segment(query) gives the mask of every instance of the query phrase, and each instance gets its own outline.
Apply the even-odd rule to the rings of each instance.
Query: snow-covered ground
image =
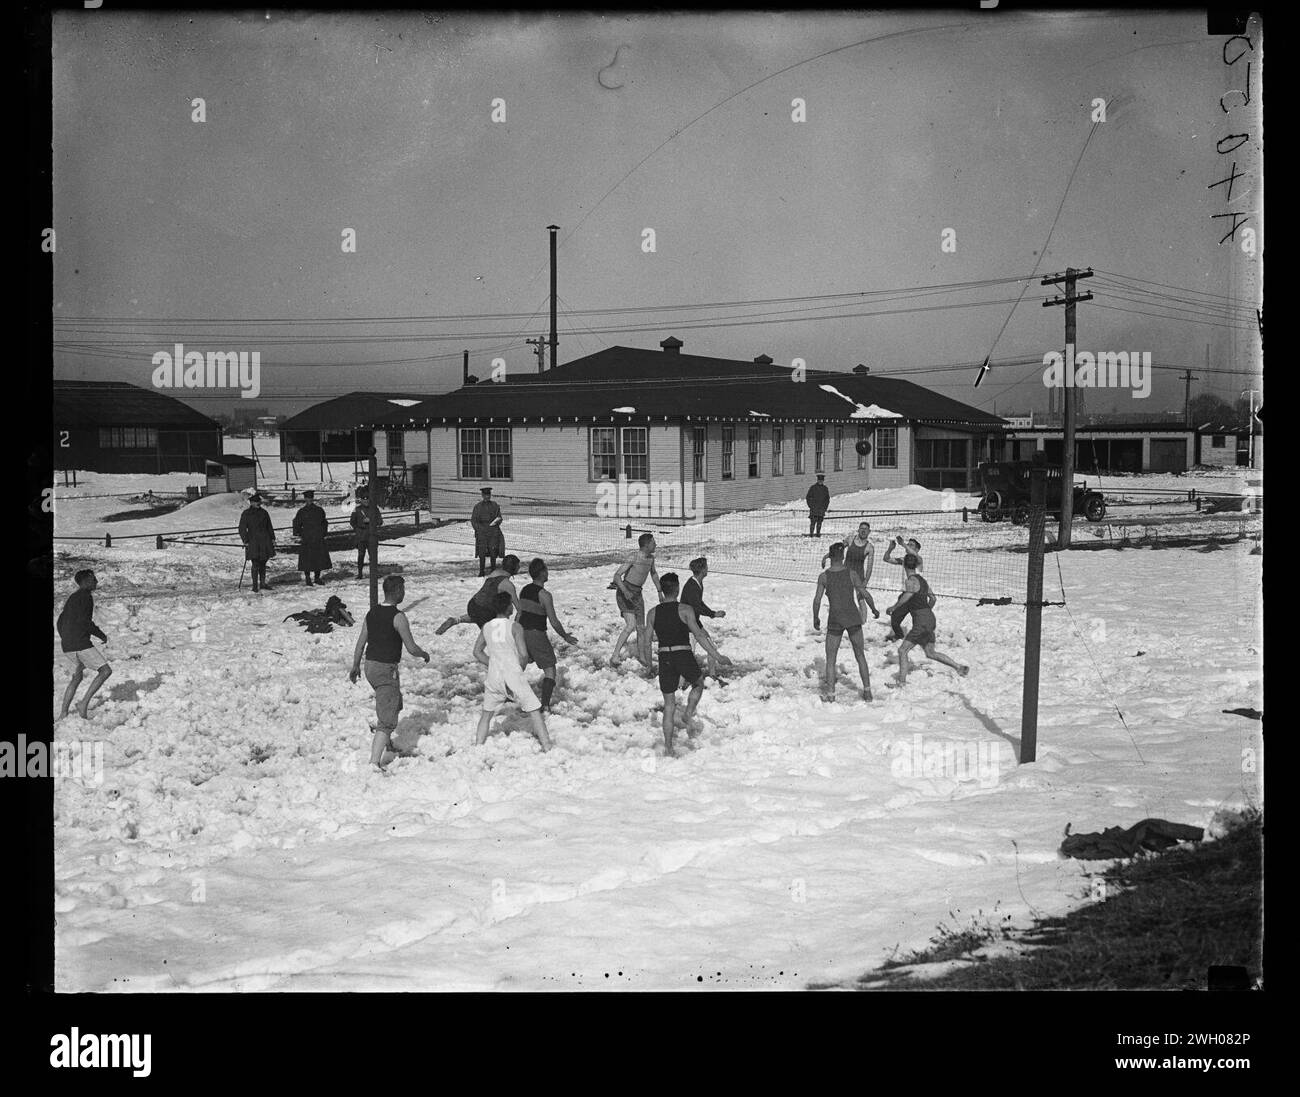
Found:
[[[436,638],[432,630],[479,586],[463,526],[409,535],[380,553],[407,573],[407,615],[433,663],[404,662],[403,756],[384,775],[366,769],[373,693],[347,680],[356,629],[311,636],[283,617],[338,592],[360,616],[369,595],[343,565],[323,592],[280,583],[261,596],[233,590],[243,555],[238,547],[56,541],[54,611],[71,590],[76,567],[97,569],[96,612],[115,671],[84,723],[74,715],[56,726],[56,741],[102,743],[103,780],[56,784],[57,987],[60,991],[790,987],[861,974],[894,951],[925,945],[939,924],[1009,913],[1018,925],[1090,901],[1089,865],[1056,857],[1062,833],[1131,824],[1149,815],[1197,825],[1260,798],[1261,724],[1221,710],[1262,706],[1259,556],[1249,546],[1107,550],[1056,556],[1069,606],[1044,609],[1038,762],[1018,768],[1025,609],[940,599],[938,646],[972,667],[967,679],[919,657],[906,689],[896,686],[896,649],[874,621],[866,630],[875,701],[856,700],[852,657],[842,650],[840,701],[825,704],[817,694],[824,642],[810,630],[810,585],[718,572],[707,580],[707,600],[729,614],[708,627],[737,665],[726,686],[706,691],[698,747],[678,758],[663,757],[657,682],[605,663],[620,624],[606,583],[623,543],[518,522],[511,544],[548,552],[547,535],[588,554],[554,564],[550,590],[579,647],[558,646],[563,676],[549,726],[556,749],[543,756],[516,712],[482,749],[472,745],[482,685],[468,625]],[[238,504],[217,497],[159,518],[112,524],[115,534],[234,525]],[[939,493],[910,489],[834,499],[835,509],[942,509]],[[55,519],[61,536],[102,531],[100,501],[60,493]],[[708,524],[711,544],[748,536],[741,517]],[[133,477],[83,477],[106,491],[148,490]],[[789,545],[803,561],[824,549],[824,540]],[[56,649],[55,709],[67,675]],[[293,562],[277,558],[270,574],[287,581]],[[1018,536],[1007,523],[979,536]]]

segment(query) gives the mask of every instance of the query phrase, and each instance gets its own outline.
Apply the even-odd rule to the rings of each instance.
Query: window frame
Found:
[[[795,461],[795,475],[801,476],[806,474],[806,426],[795,426],[794,431]]]
[[[734,461],[735,429],[733,425],[722,425],[721,430],[721,480],[734,480]]]
[[[456,480],[470,480],[508,482],[513,481],[513,428],[496,426],[466,427],[457,426]],[[466,475],[466,456],[478,456],[480,473],[476,475]],[[506,459],[508,474],[493,474],[493,457]],[[494,450],[492,446],[492,433],[505,436],[506,448]],[[471,450],[465,448],[466,439],[475,436],[479,449]]]
[[[872,467],[879,469],[898,469],[898,426],[877,426],[875,430],[875,444],[872,451]]]
[[[749,479],[759,478],[761,467],[761,426],[752,425],[748,427],[747,444],[747,466]]]
[[[694,482],[707,482],[708,430],[706,425],[692,427],[691,445],[692,461],[692,470]]]
[[[784,475],[784,454],[783,450],[784,440],[784,426],[774,424],[772,428],[772,477],[779,477]]]

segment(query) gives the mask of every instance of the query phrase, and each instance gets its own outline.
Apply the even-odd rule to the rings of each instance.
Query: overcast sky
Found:
[[[1150,350],[1155,361],[1202,372],[1194,388],[1233,398],[1254,380],[1262,257],[1219,242],[1232,223],[1211,215],[1241,210],[1261,232],[1261,43],[1234,67],[1223,63],[1224,38],[1207,36],[1204,12],[992,15],[971,11],[868,15],[486,16],[415,14],[115,14],[105,9],[54,16],[55,376],[149,382],[157,349],[260,350],[263,406],[285,414],[356,387],[433,393],[459,385],[462,347],[481,378],[499,355],[513,372],[537,370],[527,339],[548,330],[547,224],[559,224],[560,363],[614,344],[652,347],[674,332],[690,352],[745,360],[765,352],[781,363],[904,374],[938,365],[1016,358],[973,389],[975,370],[915,373],[916,382],[1002,415],[1047,406],[1041,355],[1063,344],[1064,309],[1043,307],[1042,275],[1092,266],[1094,301],[1078,305],[1078,346],[1094,350]],[[1122,392],[1088,393],[1087,411],[1181,411],[1184,382],[1166,369],[1145,402]],[[760,302],[741,306],[595,314],[588,310]],[[1252,105],[1221,96],[1243,85],[1250,60]],[[180,393],[207,413],[233,402]],[[1223,155],[1215,142],[1244,132],[1250,141]],[[1239,173],[1230,202],[1219,186],[1234,161]],[[943,230],[955,229],[955,253],[940,250]],[[1096,98],[1107,100],[1105,123],[1090,119]],[[793,99],[805,100],[806,122],[791,121]],[[356,253],[342,251],[343,230],[356,230]],[[493,99],[505,100],[506,121],[492,122]],[[207,121],[192,121],[194,98],[203,98]],[[643,252],[643,229],[654,229],[656,252]]]

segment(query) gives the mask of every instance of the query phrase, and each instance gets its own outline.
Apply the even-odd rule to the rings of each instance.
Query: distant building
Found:
[[[1262,424],[1255,420],[1253,427],[1244,423],[1204,423],[1196,427],[1196,449],[1195,464],[1210,467],[1249,467],[1263,469],[1263,447]],[[1253,457],[1252,463],[1252,432],[1254,436]]]
[[[281,460],[287,464],[330,462],[368,463],[370,448],[376,444],[373,430],[367,425],[377,419],[428,400],[429,394],[382,393],[359,391],[324,401],[288,418],[279,428]],[[385,445],[379,456],[379,465],[387,467],[394,458],[401,464],[411,458],[419,460],[419,453],[408,455],[400,449],[402,438],[397,438],[391,446]]]
[[[204,472],[206,461],[222,454],[222,431],[219,424],[181,401],[158,390],[120,382],[72,381],[54,380],[54,452],[56,469],[127,473]]]
[[[431,490],[442,488],[474,498],[481,483],[495,486],[494,498],[596,504],[603,484],[678,485],[680,498],[702,499],[707,515],[800,499],[821,472],[831,493],[912,484],[966,491],[974,487],[976,466],[1006,427],[1001,418],[900,378],[852,372],[808,371],[801,382],[765,355],[748,361],[681,354],[682,341],[669,337],[655,350],[615,346],[542,373],[513,375],[501,382],[470,385],[374,421],[378,449],[381,436],[389,452],[400,435],[403,452],[428,454]]]
[[[1083,425],[1075,428],[1075,473],[1180,472],[1188,470],[1194,464],[1194,432],[1183,424],[1165,421]],[[1028,460],[1036,450],[1044,450],[1048,464],[1061,465],[1064,454],[1064,431],[1062,427],[1037,426],[1009,430],[1002,444],[1001,458],[1009,460]]]

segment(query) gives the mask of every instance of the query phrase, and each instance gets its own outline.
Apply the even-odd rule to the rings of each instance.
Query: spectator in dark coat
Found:
[[[830,494],[825,482],[825,474],[817,474],[817,482],[809,488],[805,499],[809,509],[810,530],[809,537],[820,536],[822,524],[830,503]]]
[[[471,523],[475,536],[475,553],[478,559],[481,577],[485,576],[485,559],[490,557],[492,570],[496,568],[497,557],[505,558],[505,549],[504,538],[501,528],[502,515],[499,505],[491,499],[492,487],[483,487],[481,489],[482,500],[474,506],[471,516]]]
[[[350,525],[357,535],[357,579],[364,578],[364,565],[370,542],[370,516],[368,495],[358,493],[356,506],[350,518]],[[382,516],[376,508],[375,519],[376,531],[383,523]],[[372,553],[370,562],[373,570],[376,562]]]
[[[314,490],[306,490],[303,494],[306,501],[296,514],[293,523],[293,532],[300,540],[297,568],[304,574],[305,585],[313,585],[312,575],[314,571],[316,584],[321,582],[321,572],[333,565],[324,543],[328,530],[328,521],[324,510],[314,502]]]
[[[249,507],[242,513],[239,525],[239,536],[245,547],[245,559],[253,563],[253,592],[271,587],[266,577],[267,561],[276,554],[274,529],[270,517],[263,508],[261,495],[255,492],[249,499]]]

